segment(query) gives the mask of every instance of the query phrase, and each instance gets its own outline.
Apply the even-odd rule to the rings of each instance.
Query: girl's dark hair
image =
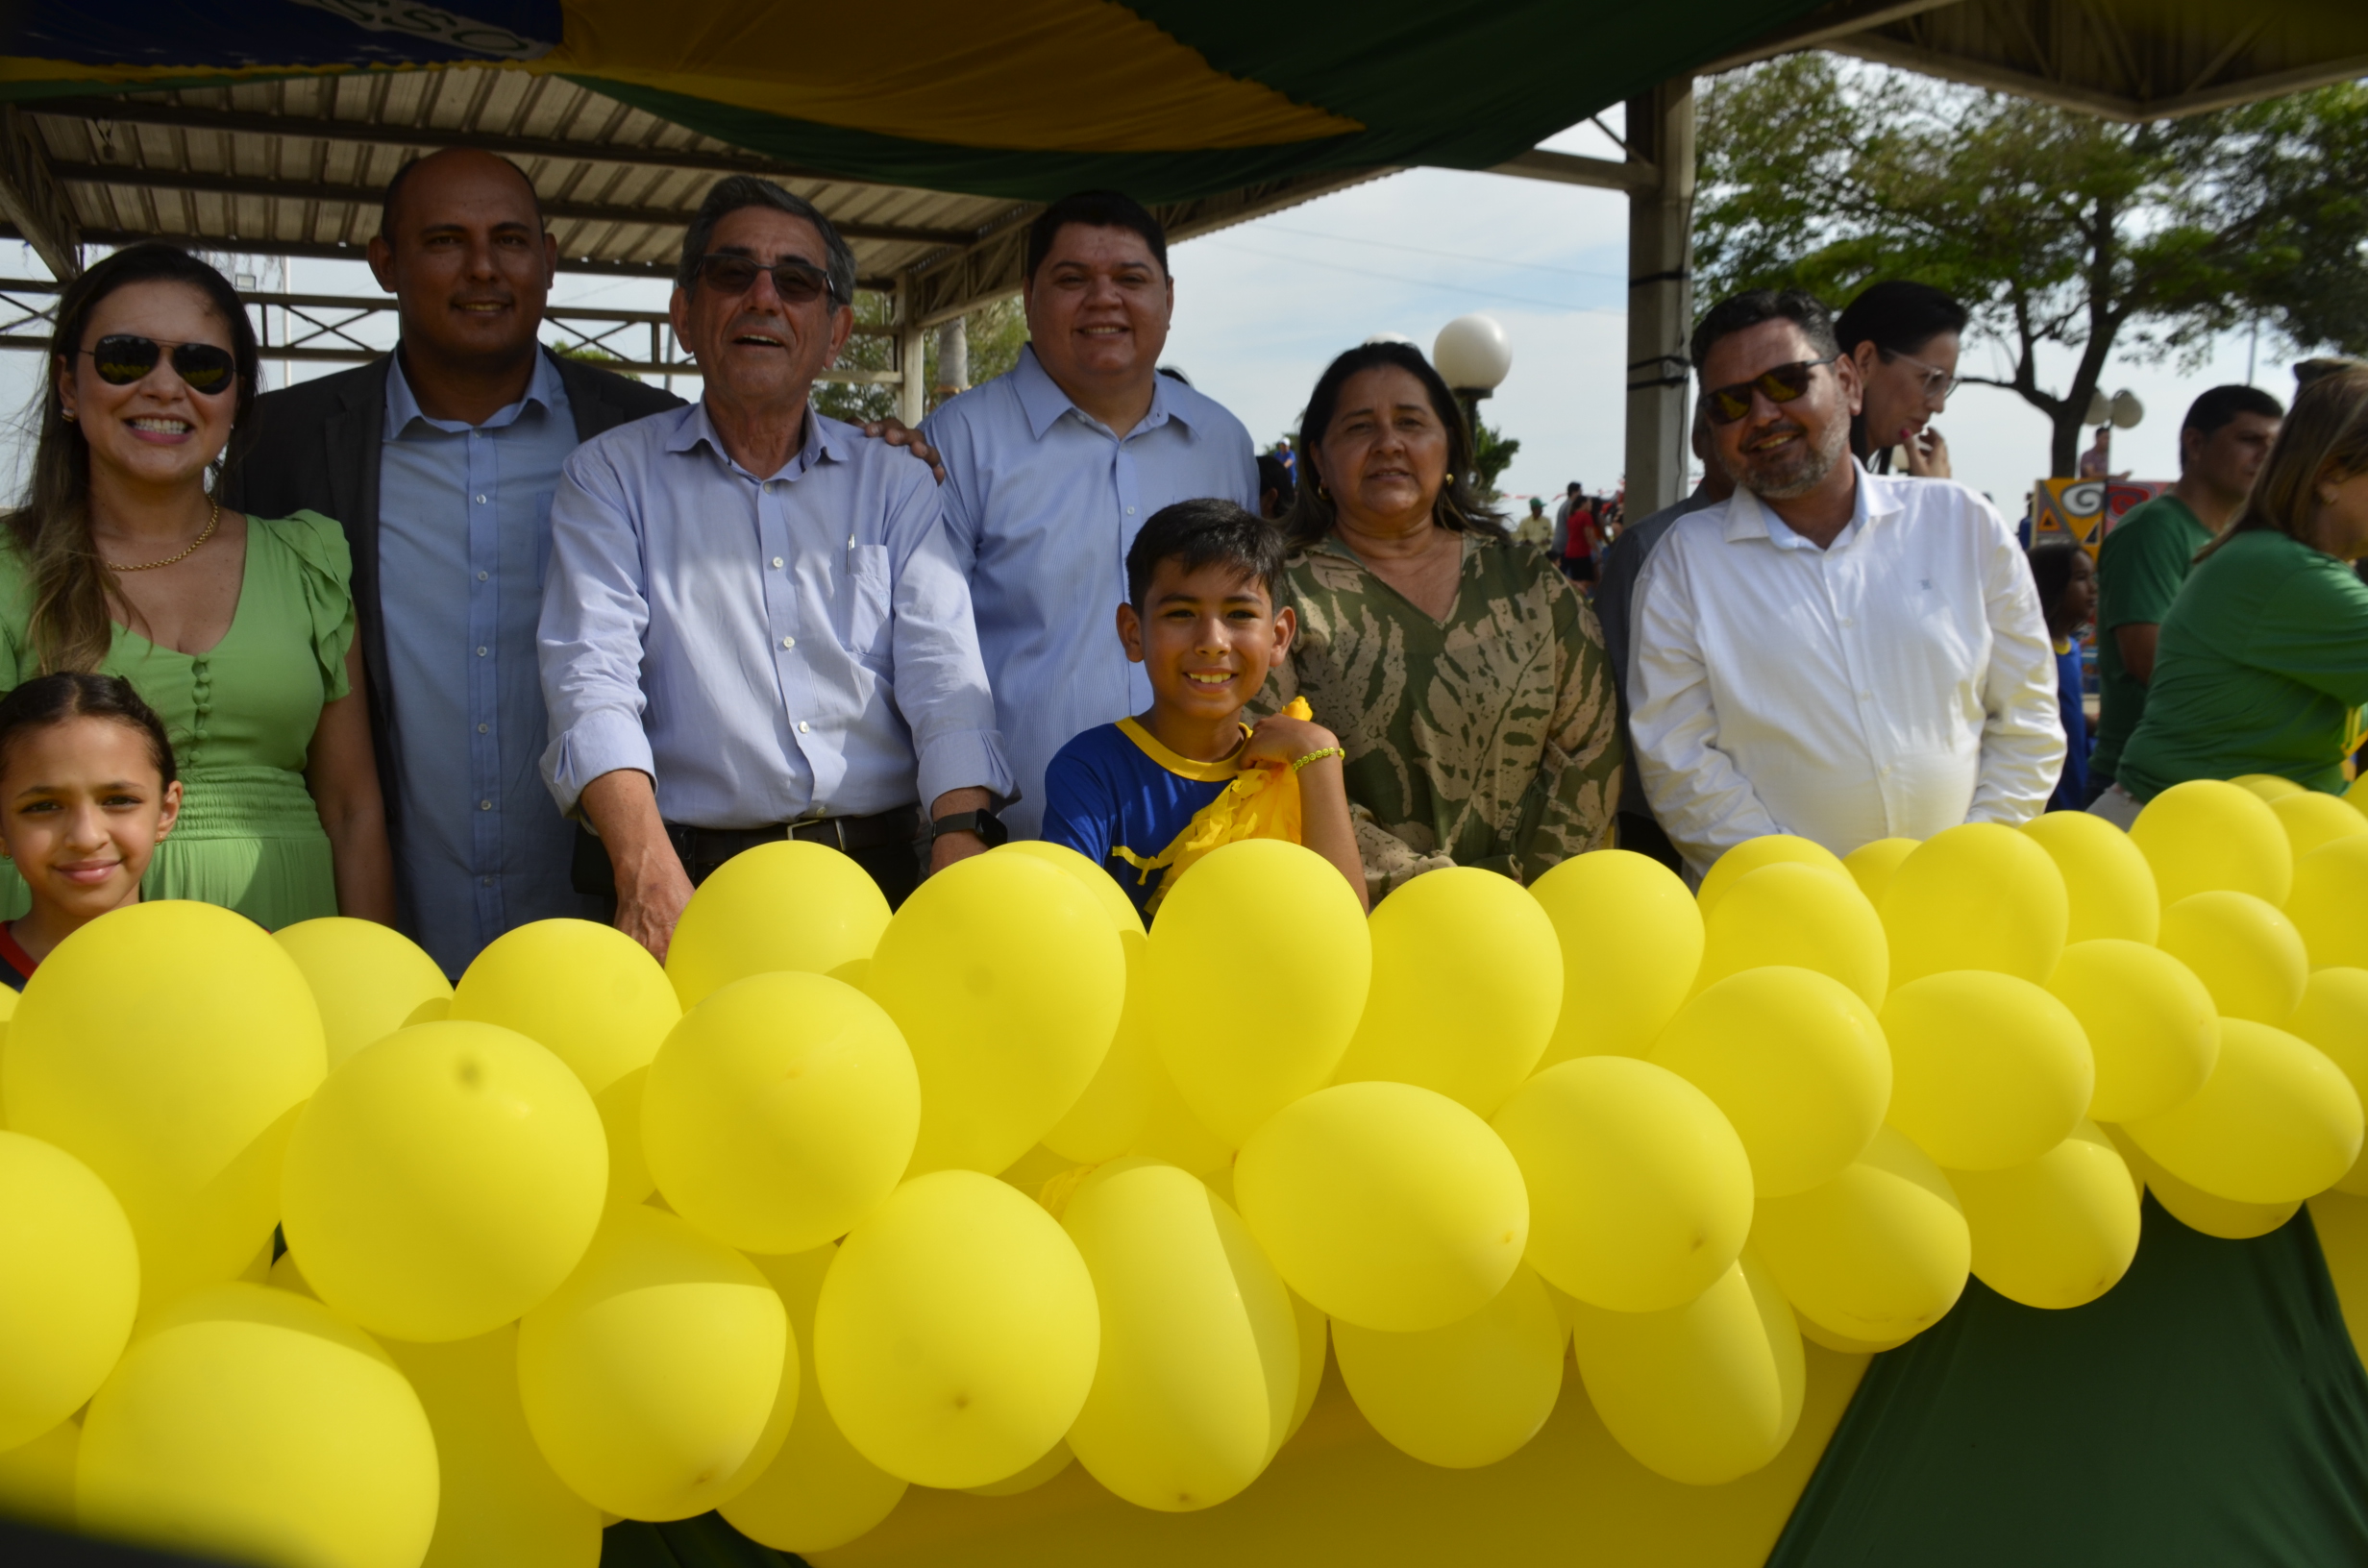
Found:
[[[237,383],[231,438],[215,467],[213,493],[219,495],[252,430],[259,360],[255,332],[234,291],[219,271],[174,246],[150,241],[111,254],[72,281],[60,295],[49,370],[37,398],[37,440],[23,503],[5,517],[7,534],[23,560],[30,582],[29,641],[43,671],[93,670],[112,647],[109,596],[130,606],[97,554],[89,529],[90,450],[80,425],[64,418],[59,384],[85,348],[91,316],[100,303],[127,285],[152,282],[181,282],[200,292],[230,335]]]
[[[34,676],[0,698],[0,772],[4,772],[15,746],[28,734],[80,718],[95,718],[122,723],[142,735],[163,786],[170,786],[178,778],[175,759],[163,723],[127,679],[86,672],[62,672]]]
[[[1509,537],[1500,514],[1482,505],[1473,487],[1473,438],[1459,403],[1430,361],[1412,345],[1391,342],[1363,344],[1337,356],[1320,376],[1303,414],[1296,445],[1302,464],[1319,462],[1322,440],[1336,413],[1343,387],[1349,379],[1367,370],[1390,366],[1407,371],[1423,385],[1434,412],[1447,433],[1448,450],[1445,480],[1432,509],[1434,521],[1444,529],[1500,539]],[[1328,536],[1337,523],[1337,511],[1313,467],[1297,485],[1291,511],[1280,522],[1287,544],[1300,549]]]
[[[2061,622],[2061,604],[2070,583],[2075,555],[2081,553],[2083,547],[2067,539],[2041,540],[2032,545],[2026,553],[2026,559],[2035,586],[2044,620],[2052,635],[2062,636],[2071,628]]]

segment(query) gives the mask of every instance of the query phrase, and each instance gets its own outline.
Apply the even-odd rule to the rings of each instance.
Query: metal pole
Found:
[[[1673,503],[1684,496],[1689,472],[1688,344],[1693,318],[1690,231],[1695,181],[1694,110],[1691,78],[1677,78],[1627,102],[1626,126],[1630,160],[1650,163],[1659,174],[1652,187],[1631,194],[1628,321],[1628,384],[1625,447],[1627,513],[1636,518]]]
[[[926,411],[926,396],[925,337],[923,329],[915,322],[908,277],[900,275],[896,283],[897,368],[900,374],[898,418],[907,426],[919,426]]]

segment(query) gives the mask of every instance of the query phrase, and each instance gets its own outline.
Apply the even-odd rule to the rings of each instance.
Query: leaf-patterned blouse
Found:
[[[1377,576],[1333,536],[1294,551],[1286,565],[1285,591],[1299,619],[1296,642],[1253,706],[1263,715],[1302,695],[1344,747],[1345,782],[1370,894],[1377,898],[1422,871],[1450,864],[1493,870],[1527,884],[1565,858],[1608,845],[1621,772],[1612,670],[1594,613],[1542,549],[1513,541],[1466,534],[1456,598],[1445,619],[1436,621]]]

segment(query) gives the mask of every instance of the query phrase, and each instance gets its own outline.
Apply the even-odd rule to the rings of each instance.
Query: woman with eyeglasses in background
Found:
[[[224,509],[216,497],[258,392],[259,349],[243,306],[220,273],[181,250],[152,242],[107,256],[62,291],[28,492],[0,535],[0,690],[53,671],[95,672],[125,677],[166,723],[185,793],[181,818],[142,878],[144,896],[192,898],[233,908],[270,929],[334,913],[392,921],[391,866],[358,668],[348,549],[337,524],[313,512],[268,520]],[[0,919],[24,913],[28,891],[11,869],[0,883]]]
[[[1957,369],[1968,312],[1940,289],[1910,281],[1886,281],[1863,289],[1835,322],[1841,350],[1857,363],[1863,390],[1863,408],[1850,429],[1853,453],[1877,472],[1891,473],[1894,448],[1905,450],[1909,476],[1953,478],[1945,438],[1929,426],[1958,383]]]

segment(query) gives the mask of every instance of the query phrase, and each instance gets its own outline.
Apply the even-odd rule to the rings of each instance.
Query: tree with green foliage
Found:
[[[1517,455],[1520,445],[1518,439],[1506,439],[1499,430],[1475,420],[1473,462],[1475,486],[1483,502],[1492,505],[1501,498],[1496,481]]]
[[[978,385],[1012,369],[1028,335],[1022,303],[1016,296],[991,302],[967,316],[968,358],[971,385]],[[898,389],[893,383],[830,381],[818,384],[814,403],[828,416],[855,424],[894,417],[898,409]],[[870,333],[851,336],[838,358],[838,369],[886,371],[894,367],[894,337]],[[893,298],[882,293],[859,293],[855,312],[858,327],[893,325]],[[925,380],[933,388],[937,381],[937,355],[934,332],[925,335]]]
[[[2053,473],[2073,475],[2085,414],[2115,350],[2142,358],[2173,354],[2200,363],[2214,336],[2252,322],[2277,334],[2298,351],[2368,352],[2368,85],[2346,84],[2215,112],[2134,125],[1814,53],[1781,58],[1711,82],[1699,101],[1700,196],[1696,210],[1697,287],[1705,304],[1749,286],[1804,286],[1839,306],[1869,282],[1908,277],[1949,290],[1973,311],[1975,331],[2005,346],[2013,367],[2006,377],[1964,379],[2010,388],[2051,419]],[[2072,379],[2060,392],[2042,384],[2037,357],[2048,345],[2077,354]]]

